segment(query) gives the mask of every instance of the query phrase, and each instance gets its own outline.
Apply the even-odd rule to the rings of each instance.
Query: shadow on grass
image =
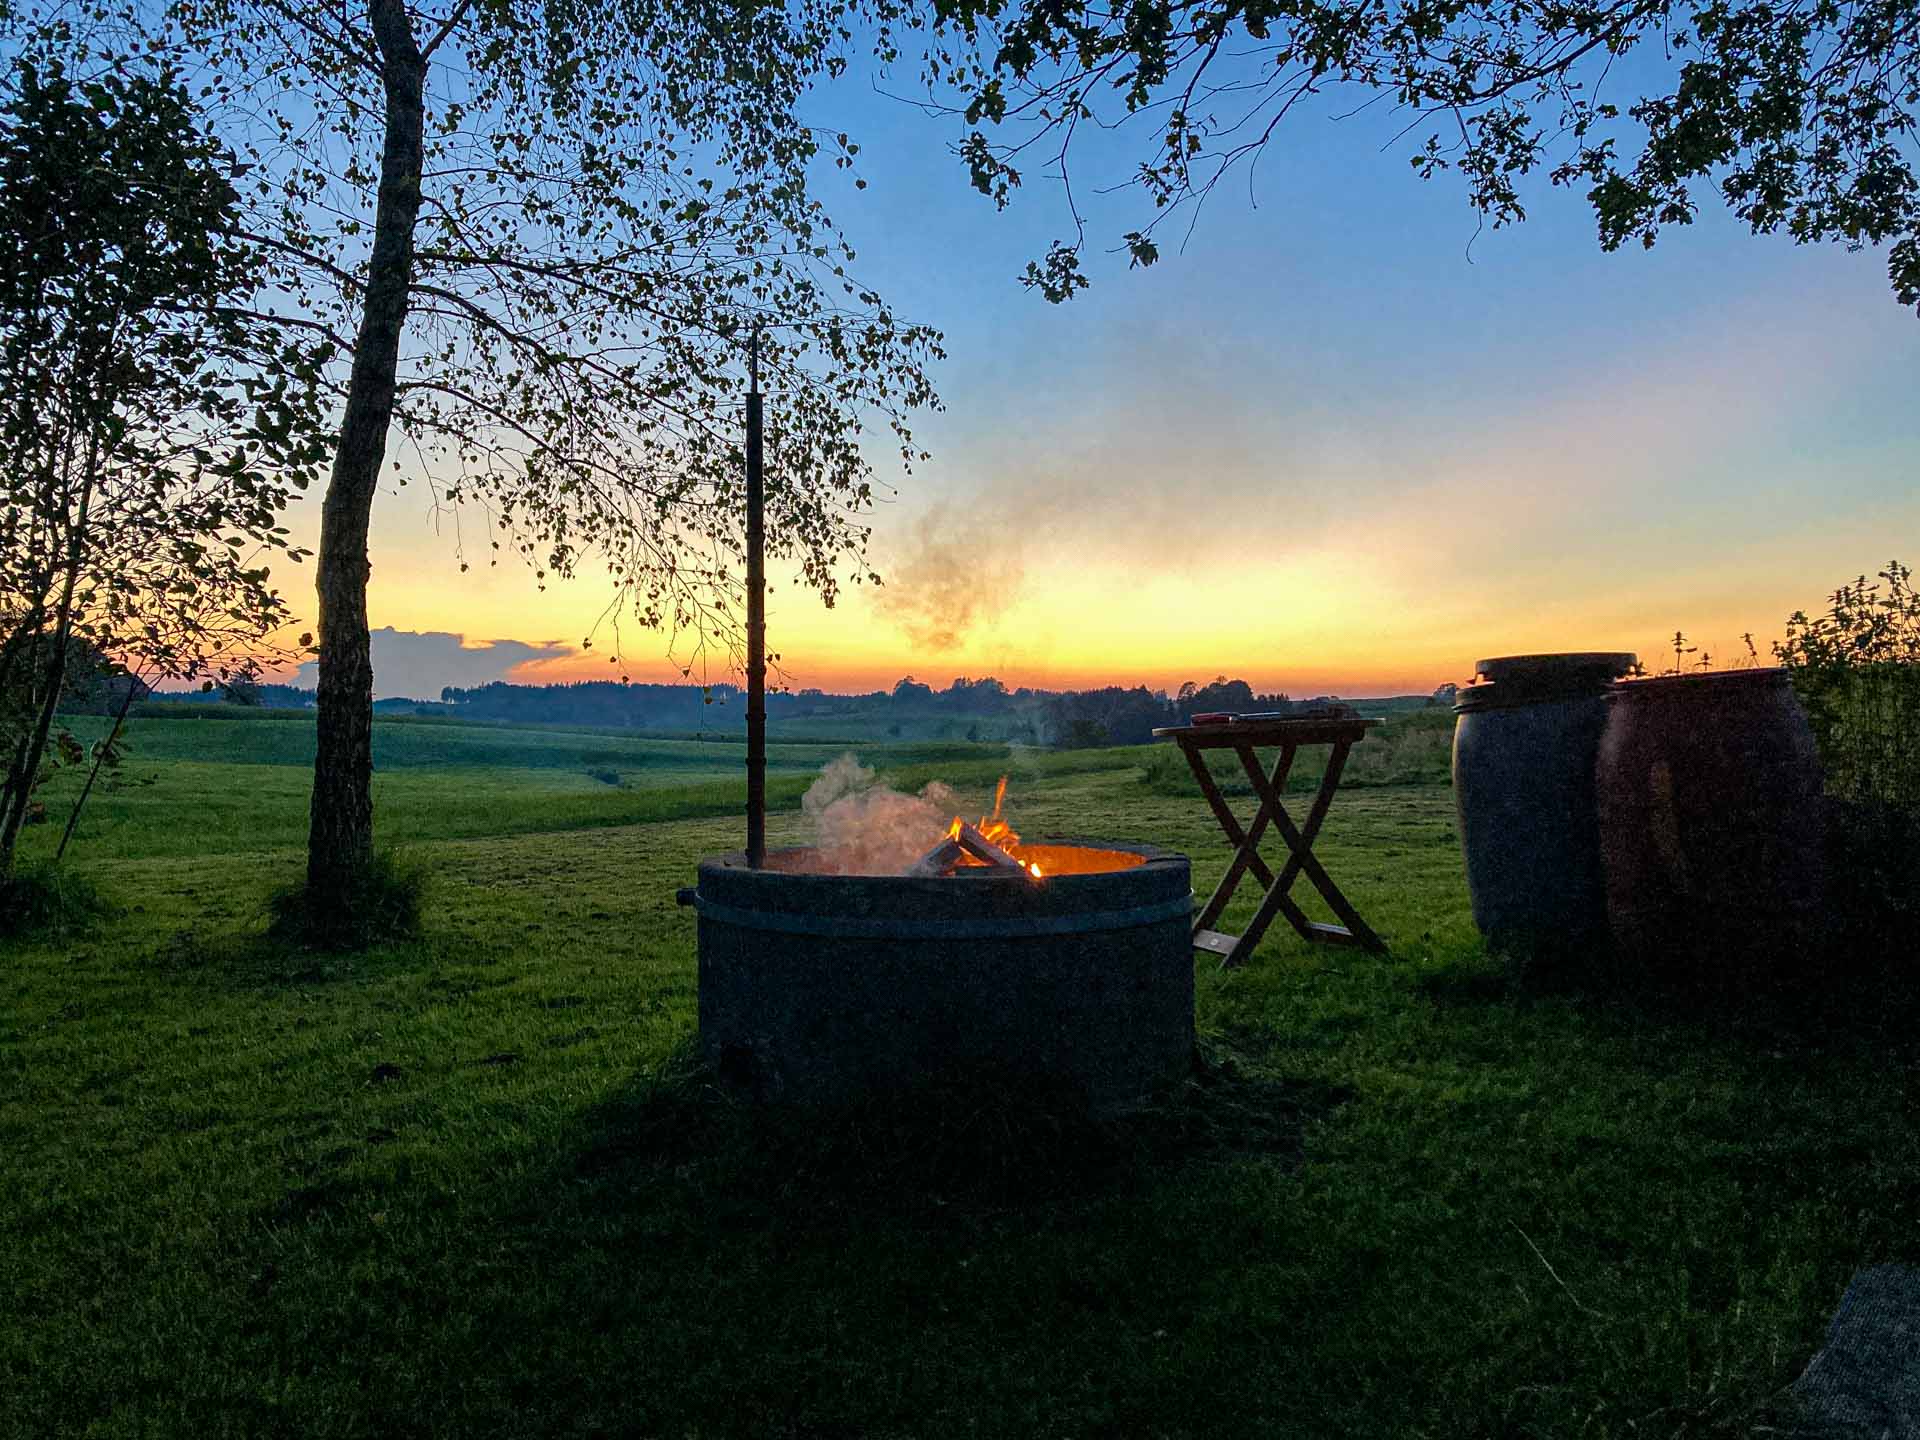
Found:
[[[1910,1049],[1920,1022],[1920,930],[1876,917],[1837,918],[1824,946],[1792,959],[1725,956],[1710,974],[1678,966],[1664,971],[1615,963],[1604,955],[1577,969],[1562,965],[1536,967],[1482,952],[1462,956],[1418,976],[1417,989],[1440,1008],[1511,1007],[1522,1011],[1545,1004],[1578,1006],[1610,1028],[1669,1031],[1686,1041],[1714,1037],[1735,1043],[1810,1045],[1852,1043]]]
[[[1608,952],[1604,943],[1549,955],[1503,957],[1477,951],[1420,977],[1420,987],[1436,1005],[1525,1005],[1544,1000],[1577,1002],[1637,1022],[1684,1030],[1758,1036],[1768,1043],[1859,1042],[1905,1046],[1920,1027],[1920,814],[1889,805],[1834,802],[1828,814],[1823,852],[1809,859],[1823,870],[1824,900],[1817,939],[1804,948],[1761,956],[1697,936],[1665,955],[1630,960]]]
[[[427,867],[415,856],[385,849],[351,874],[341,891],[316,901],[303,881],[277,890],[269,898],[270,934],[285,942],[339,954],[359,953],[384,944],[415,939],[422,935],[422,905],[429,884]]]
[[[420,967],[420,944],[387,945],[357,952],[312,948],[268,930],[261,931],[203,930],[192,927],[178,930],[160,940],[138,963],[150,972],[199,983],[213,983],[242,991],[362,980],[398,969]]]
[[[923,1218],[963,1211],[986,1214],[1092,1201],[1188,1165],[1256,1159],[1289,1167],[1299,1161],[1305,1130],[1349,1097],[1342,1088],[1251,1073],[1236,1054],[1217,1045],[1197,1054],[1182,1087],[1154,1104],[1111,1119],[1088,1116],[1066,1092],[1050,1092],[1030,1082],[977,1077],[934,1079],[907,1095],[854,1108],[823,1110],[758,1104],[737,1098],[684,1051],[661,1076],[590,1112],[577,1175],[590,1183],[662,1169],[704,1169],[734,1194],[753,1195],[798,1207],[877,1207],[894,1215]]]
[[[246,1304],[239,1365],[267,1375],[326,1356],[332,1383],[372,1382],[352,1403],[380,1413],[383,1433],[592,1433],[899,1437],[946,1432],[959,1414],[987,1418],[978,1433],[1027,1433],[1033,1396],[1102,1385],[1094,1371],[1126,1376],[1121,1399],[1073,1403],[1116,1406],[1116,1433],[1167,1433],[1192,1406],[1192,1358],[1162,1330],[1237,1281],[1249,1241],[1245,1223],[1206,1224],[1241,1188],[1299,1163],[1305,1128],[1344,1100],[1340,1090],[1250,1074],[1232,1057],[1208,1055],[1163,1106],[1098,1124],[995,1084],[940,1085],[901,1103],[830,1114],[761,1107],[734,1099],[683,1054],[556,1128],[534,1153],[502,1151],[455,1183],[422,1191],[407,1170],[373,1180],[320,1156],[256,1222],[282,1237]],[[1132,1361],[1109,1351],[1145,1345]]]
[[[1348,1097],[1339,1087],[1291,1081],[1234,1043],[1209,1046],[1182,1089],[1157,1108],[1098,1124],[1045,1097],[988,1084],[936,1086],[908,1103],[828,1116],[736,1102],[683,1054],[584,1107],[578,1088],[521,1089],[515,1065],[491,1070],[498,1082],[414,1100],[375,1073],[351,1083],[383,1104],[333,1107],[294,1074],[272,1190],[202,1253],[188,1243],[176,1289],[146,1300],[125,1333],[162,1337],[152,1393],[192,1409],[197,1433],[303,1434],[285,1396],[334,1418],[333,1433],[371,1425],[386,1434],[854,1435],[1571,1433],[1572,1426],[1496,1426],[1512,1387],[1502,1378],[1460,1398],[1449,1388],[1494,1352],[1582,1397],[1604,1397],[1622,1374],[1591,1359],[1597,1321],[1536,1276],[1552,1300],[1501,1319],[1476,1314],[1475,1276],[1532,1272],[1528,1242],[1499,1226],[1491,1260],[1444,1215],[1465,1202],[1524,1224],[1563,1267],[1563,1248],[1534,1219],[1536,1177],[1486,1176],[1451,1191],[1415,1148],[1329,1195],[1322,1176],[1286,1186],[1310,1133]],[[98,1366],[45,1379],[44,1403],[78,1431],[104,1401]],[[1570,1269],[1569,1281],[1598,1308],[1613,1302]],[[207,1374],[201,1393],[172,1377]],[[1462,1339],[1431,1339],[1457,1319]],[[1586,1164],[1626,1164],[1608,1151]]]

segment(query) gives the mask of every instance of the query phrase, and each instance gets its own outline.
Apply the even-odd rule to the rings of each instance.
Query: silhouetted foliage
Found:
[[[1008,688],[996,678],[957,679],[943,691],[906,676],[890,690],[855,696],[825,694],[818,690],[769,692],[767,706],[771,725],[825,715],[858,722],[880,722],[890,736],[905,735],[910,721],[920,733],[1017,740],[1073,748],[1139,744],[1150,740],[1152,730],[1210,709],[1283,711],[1312,702],[1292,702],[1285,694],[1256,694],[1246,681],[1221,677],[1203,688],[1189,681],[1176,700],[1142,687],[1055,692]],[[393,707],[476,720],[528,723],[570,723],[662,729],[738,729],[744,721],[737,688],[598,682],[537,686],[495,682],[481,687],[444,687],[437,707],[395,700]],[[999,721],[990,731],[980,721]]]
[[[1892,805],[1920,812],[1920,597],[1908,568],[1893,560],[1873,579],[1864,576],[1832,593],[1826,613],[1814,619],[1798,611],[1788,619],[1786,639],[1774,646],[1776,657],[1789,668],[1819,743],[1829,789],[1851,801]]]
[[[295,554],[278,514],[318,464],[316,368],[311,353],[265,326],[245,307],[263,277],[261,251],[230,239],[239,205],[230,156],[206,135],[201,115],[176,72],[153,54],[76,49],[61,26],[10,28],[15,47],[0,93],[0,665],[0,877],[11,871],[20,827],[40,813],[33,793],[52,768],[97,764],[113,747],[90,754],[53,720],[76,686],[129,666],[148,676],[220,672],[285,621],[284,604],[268,584],[264,552]]]
[[[1293,703],[1285,693],[1256,694],[1247,682],[1221,675],[1205,685],[1190,681],[1184,683],[1175,695],[1174,708],[1182,723],[1197,713],[1226,712],[1238,714],[1288,710]]]
[[[312,0],[178,0],[161,9],[169,43],[195,58],[223,133],[249,171],[241,228],[274,255],[272,314],[330,339],[342,402],[318,552],[317,744],[308,883],[320,890],[350,886],[373,852],[370,724],[374,697],[365,602],[373,502],[391,433],[408,451],[453,532],[460,565],[516,556],[540,586],[590,561],[616,588],[607,612],[618,662],[619,617],[690,636],[683,667],[704,672],[709,645],[738,657],[743,553],[739,408],[746,335],[764,326],[759,360],[777,419],[778,446],[765,501],[768,548],[832,603],[843,566],[864,581],[871,468],[860,438],[868,421],[890,430],[904,465],[917,454],[905,417],[935,400],[924,367],[940,353],[937,333],[905,322],[849,272],[853,254],[811,193],[816,166],[851,163],[854,142],[814,128],[800,114],[811,85],[841,67],[848,18],[842,6],[582,6],[562,0],[377,0],[345,8]],[[137,0],[99,6],[98,29],[147,21]]]
[[[1831,909],[1841,922],[1841,945],[1864,955],[1913,955],[1920,938],[1920,748],[1920,598],[1908,568],[1893,560],[1876,577],[1861,576],[1831,594],[1827,612],[1811,619],[1801,611],[1788,618],[1786,639],[1773,647],[1777,658],[1790,669],[1816,738],[1833,802],[1829,813]]]
[[[949,108],[968,127],[957,148],[976,188],[1004,207],[1035,159],[1065,181],[1077,134],[1110,131],[1138,116],[1147,127],[1130,167],[1146,211],[1120,239],[1135,266],[1154,264],[1166,222],[1193,213],[1238,166],[1250,170],[1286,118],[1322,97],[1337,115],[1389,99],[1417,175],[1458,174],[1474,211],[1496,227],[1525,219],[1533,181],[1583,192],[1604,249],[1652,244],[1665,228],[1692,223],[1708,190],[1756,234],[1784,231],[1799,243],[1887,244],[1889,278],[1902,305],[1920,305],[1920,194],[1914,138],[1920,115],[1920,2],[1907,0],[1843,6],[1691,0],[1541,6],[1510,0],[1468,6],[1444,0],[1397,0],[1366,6],[1319,0],[1281,6],[1220,0],[1102,5],[1083,0],[935,0],[927,80],[935,96],[960,92]],[[1084,223],[1067,188],[1075,235],[1027,267],[1026,283],[1057,303],[1083,288]]]
[[[249,708],[260,708],[266,703],[257,665],[248,662],[227,679],[221,690],[222,699],[229,704]]]
[[[1174,715],[1164,695],[1156,695],[1142,687],[1109,687],[1098,690],[1062,694],[1048,706],[1048,722],[1053,742],[1059,748],[1084,748],[1145,743],[1152,739],[1152,729],[1172,723]]]
[[[565,723],[669,729],[736,726],[744,723],[744,708],[737,688],[729,685],[710,686],[643,684],[593,681],[551,685],[525,685],[494,681],[484,686],[442,688],[440,709],[453,716],[477,720],[529,723]],[[802,703],[786,693],[774,692],[766,696],[770,716],[790,712]]]
[[[138,676],[129,674],[95,652],[86,660],[70,663],[69,697],[61,702],[60,710],[63,715],[116,715],[125,707],[136,706],[151,699],[157,692]]]

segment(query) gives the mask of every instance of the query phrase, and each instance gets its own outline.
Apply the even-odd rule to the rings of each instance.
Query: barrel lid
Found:
[[[1680,674],[1666,674],[1631,680],[1621,680],[1609,687],[1613,696],[1686,696],[1723,691],[1738,687],[1759,685],[1778,686],[1790,683],[1790,670],[1777,666],[1750,666],[1713,671],[1692,671]]]
[[[1505,656],[1476,661],[1475,672],[1489,681],[1530,683],[1547,682],[1589,676],[1601,671],[1608,680],[1625,675],[1637,665],[1637,655],[1631,652],[1563,652]]]
[[[1567,652],[1499,657],[1477,661],[1476,672],[1484,682],[1457,691],[1455,712],[1463,715],[1479,711],[1529,706],[1543,703],[1601,697],[1612,682],[1637,667],[1637,658],[1632,652]]]

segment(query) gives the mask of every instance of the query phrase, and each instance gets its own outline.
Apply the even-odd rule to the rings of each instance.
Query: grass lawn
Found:
[[[1395,951],[1390,959],[1307,947],[1276,930],[1246,971],[1196,970],[1208,1067],[1181,1124],[1122,1134],[1103,1152],[1012,1128],[998,1140],[932,1129],[889,1152],[868,1133],[759,1117],[708,1098],[681,1058],[695,1027],[693,919],[672,900],[701,855],[740,844],[733,778],[643,747],[615,785],[566,764],[382,762],[382,823],[432,869],[428,935],[348,961],[280,949],[263,938],[265,896],[300,873],[306,775],[298,762],[236,750],[141,756],[87,824],[77,861],[118,908],[81,934],[0,950],[0,1434],[881,1436],[1614,1435],[1745,1433],[1807,1361],[1850,1274],[1866,1262],[1920,1258],[1920,1155],[1909,1031],[1721,1021],[1515,993],[1481,954],[1470,924],[1445,786],[1352,788],[1333,809],[1319,852]],[[944,771],[979,808],[1002,767],[1020,830],[1145,839],[1187,849],[1204,892],[1227,857],[1198,798],[1152,784],[1136,751],[1057,756],[966,746],[873,755],[910,785]],[[798,837],[799,746],[775,776],[774,838]]]

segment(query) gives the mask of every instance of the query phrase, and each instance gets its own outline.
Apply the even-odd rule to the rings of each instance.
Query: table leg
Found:
[[[1352,742],[1335,743],[1320,785],[1304,826],[1297,829],[1257,765],[1248,768],[1249,777],[1291,854],[1271,889],[1283,899],[1297,876],[1304,873],[1347,929],[1344,936],[1306,920],[1303,913],[1295,920],[1296,906],[1288,918],[1305,938],[1349,940],[1370,950],[1385,951],[1384,943],[1359,915],[1311,851],[1337,788]]]
[[[1211,929],[1226,908],[1247,870],[1252,869],[1262,885],[1270,887],[1275,877],[1256,849],[1269,822],[1264,808],[1256,812],[1249,828],[1242,830],[1197,751],[1187,751],[1189,758],[1193,763],[1218,817],[1237,848],[1233,859],[1209,900],[1196,917],[1193,927],[1195,931]],[[1271,783],[1276,791],[1285,785],[1298,747],[1283,746],[1273,768]]]

